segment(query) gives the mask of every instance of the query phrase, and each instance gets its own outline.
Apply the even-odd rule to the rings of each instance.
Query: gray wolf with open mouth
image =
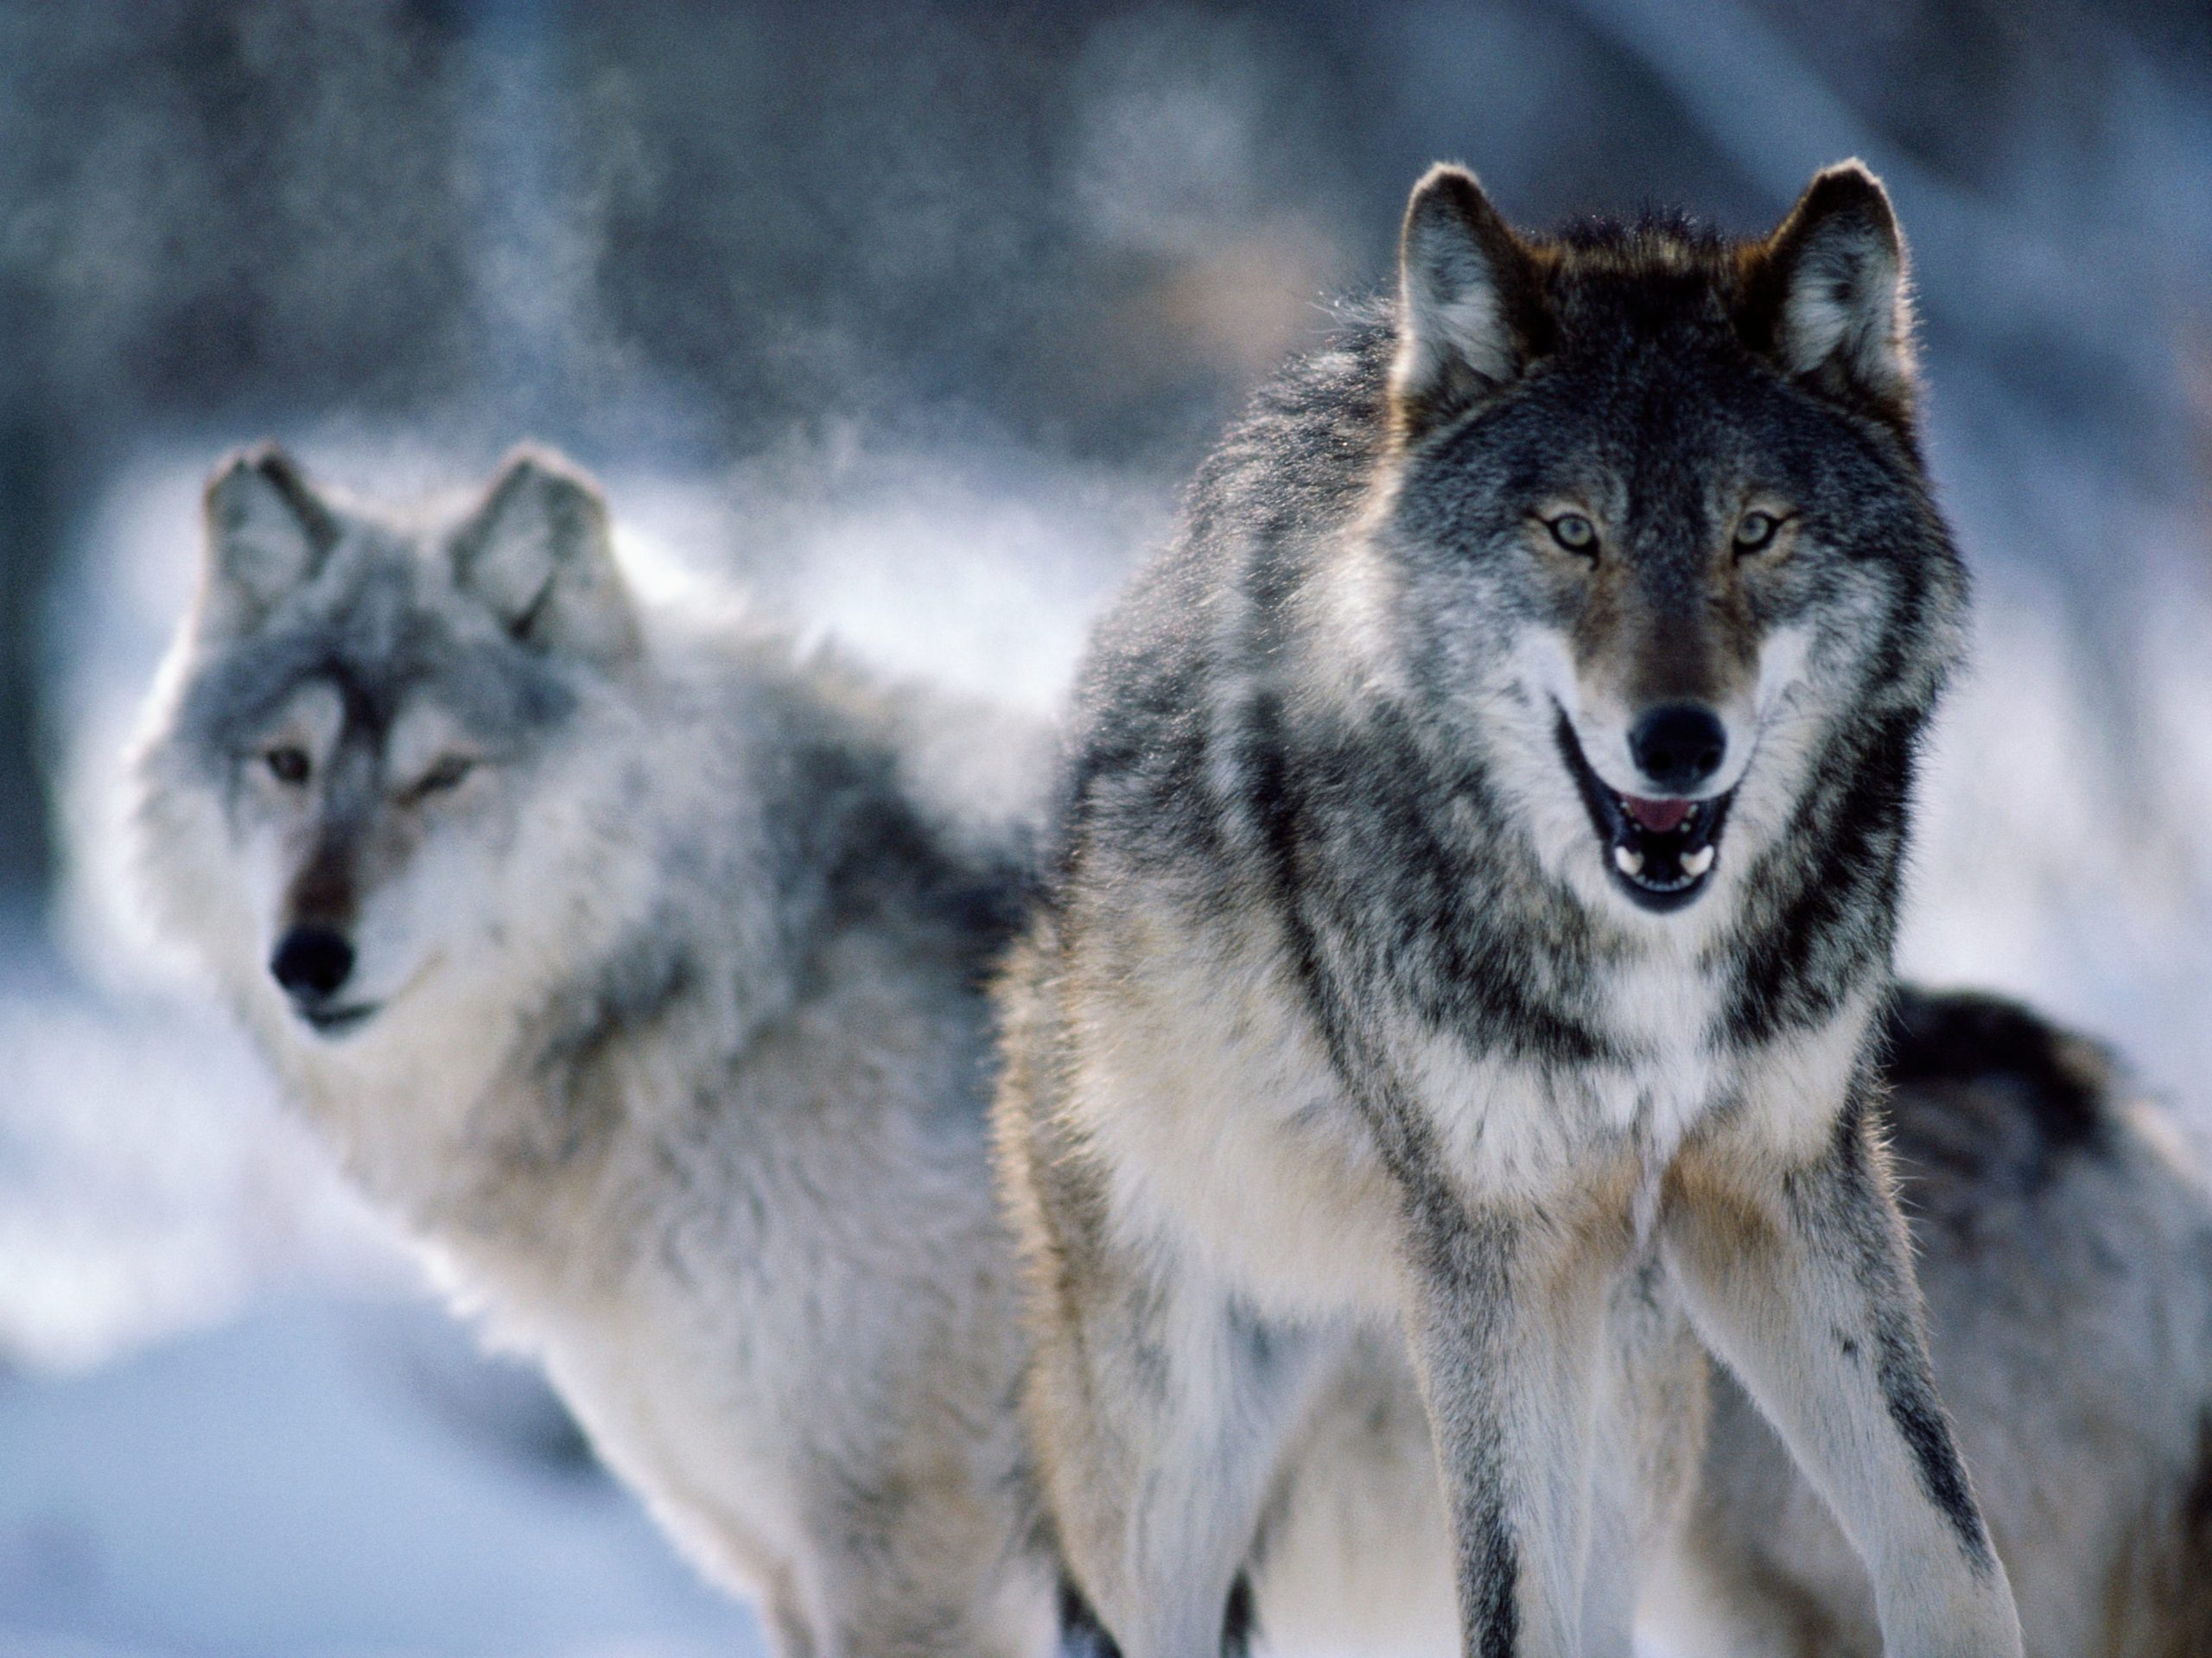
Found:
[[[1873,1107],[1916,749],[1960,646],[1967,584],[1918,448],[1903,243],[1882,187],[1851,163],[1821,174],[1771,236],[1736,244],[1668,219],[1532,238],[1510,229],[1466,172],[1439,168],[1414,190],[1402,232],[1400,293],[1281,377],[1200,472],[1180,536],[1103,624],[1082,678],[1047,888],[1003,979],[1000,1153],[1027,1252],[1034,1358],[1025,1399],[1044,1489],[1075,1579],[1129,1658],[1192,1658],[1215,1649],[1290,1436],[1362,1326],[1402,1331],[1437,1439],[1465,1651],[1491,1658],[1628,1654],[1640,1563],[1677,1514],[1697,1457],[1705,1345],[1727,1363],[1866,1561],[1889,1653],[2018,1655],[2016,1612],[1931,1377],[1921,1305]]]
[[[1021,1363],[1013,1248],[990,1190],[985,1114],[990,1055],[984,975],[1019,912],[1045,752],[1027,725],[878,680],[741,614],[642,602],[615,558],[600,492],[556,456],[519,451],[482,495],[405,513],[338,499],[266,448],[227,461],[208,486],[204,579],[149,710],[136,766],[143,886],[168,931],[193,947],[281,1076],[288,1096],[499,1339],[540,1359],[606,1460],[713,1578],[757,1598],[781,1658],[1041,1654],[1053,1641],[1055,1566],[1027,1478],[1014,1401]]]

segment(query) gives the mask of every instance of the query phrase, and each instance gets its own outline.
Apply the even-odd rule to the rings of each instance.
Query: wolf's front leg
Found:
[[[1620,1252],[1520,1218],[1484,1217],[1440,1204],[1437,1215],[1414,1222],[1409,1241],[1408,1332],[1436,1443],[1456,1560],[1464,1650],[1471,1658],[1627,1658],[1633,1596],[1590,1601],[1587,1614],[1618,1627],[1586,1626],[1585,1586],[1592,1548],[1592,1456],[1608,1335],[1607,1303]]]
[[[2018,1658],[2022,1642],[2006,1574],[1992,1547],[1932,1379],[1918,1292],[1882,1147],[1862,1088],[1846,1108],[1826,1144],[1809,1157],[1788,1160],[1729,1128],[1685,1147],[1670,1172],[1662,1225],[1666,1257],[1700,1333],[1738,1377],[1834,1511],[1870,1570],[1886,1651],[1895,1658]]]
[[[1199,1276],[1167,1273],[1157,1261],[1098,1267],[1077,1293],[1057,1294],[1035,1329],[1037,1346],[1027,1401],[1042,1478],[1070,1569],[1123,1658],[1220,1658],[1232,1592],[1253,1545],[1260,1509],[1274,1477],[1282,1438],[1300,1410],[1313,1367],[1306,1338],[1259,1321]]]

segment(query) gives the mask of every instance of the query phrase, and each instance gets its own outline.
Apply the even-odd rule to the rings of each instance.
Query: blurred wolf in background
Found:
[[[2010,1572],[2029,1658],[2203,1658],[2212,1652],[2212,1182],[2170,1114],[2142,1096],[2104,1049],[2015,1005],[1986,997],[1905,990],[1886,1020],[1886,1121],[1925,1296],[1935,1368],[1998,1552]],[[1681,1651],[1729,1658],[1876,1658],[1883,1651],[1867,1574],[1835,1521],[1739,1388],[1719,1383],[1707,1458],[1666,1614]]]
[[[1626,1658],[1639,1569],[1688,1486],[1702,1430],[1703,1340],[1745,1383],[1870,1564],[1888,1651],[1916,1658],[2016,1658],[2022,1643],[2011,1595],[1939,1400],[1878,1121],[1879,1046],[1916,748],[1961,640],[1966,580],[1919,454],[1903,243],[1881,185],[1854,163],[1821,174],[1771,236],[1737,244],[1665,219],[1529,238],[1512,230],[1463,169],[1434,168],[1408,204],[1395,307],[1363,314],[1268,389],[1198,473],[1179,537],[1104,620],[1079,684],[1056,856],[1001,987],[1007,1033],[998,1134],[1031,1264],[1033,1446],[1071,1572],[1129,1658],[1196,1658],[1212,1650],[1287,1444],[1351,1329],[1402,1329],[1436,1434],[1467,1654]]]
[[[137,848],[157,918],[202,958],[311,1122],[501,1340],[540,1358],[605,1459],[714,1578],[758,1597],[781,1658],[1043,1652],[1052,1642],[1054,1572],[1029,1499],[1014,1404],[1021,1348],[1012,1309],[1012,1255],[988,1185],[984,1106],[989,1051],[982,977],[1011,924],[1030,856],[1022,788],[1045,772],[1035,730],[869,678],[754,622],[640,604],[613,556],[607,512],[597,489],[556,456],[519,451],[478,500],[410,517],[340,501],[267,448],[225,464],[207,489],[204,581],[156,690],[137,765]]]

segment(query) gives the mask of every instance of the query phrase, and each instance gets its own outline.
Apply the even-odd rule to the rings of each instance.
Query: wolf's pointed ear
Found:
[[[273,443],[262,443],[234,453],[216,467],[205,487],[203,502],[207,554],[198,617],[201,631],[229,636],[243,635],[258,626],[283,598],[313,578],[343,531],[340,522],[288,455]]]
[[[1748,250],[1739,323],[1747,340],[1789,372],[1840,400],[1865,402],[1900,425],[1910,422],[1915,381],[1905,248],[1890,200],[1878,178],[1855,159],[1828,168],[1817,175],[1781,226],[1765,242]]]
[[[1402,231],[1398,349],[1390,377],[1391,415],[1399,436],[1410,441],[1511,382],[1543,348],[1548,327],[1537,260],[1490,202],[1472,175],[1461,168],[1441,163],[1431,168],[1412,193]]]
[[[609,513],[599,486],[571,462],[549,449],[524,445],[508,455],[480,504],[452,537],[451,551],[455,584],[483,601],[517,638],[537,648],[613,662],[632,655],[639,645],[636,615],[613,555]]]

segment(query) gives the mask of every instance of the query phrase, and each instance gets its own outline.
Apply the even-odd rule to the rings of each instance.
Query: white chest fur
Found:
[[[1083,1043],[1073,1108],[1111,1171],[1117,1221],[1140,1248],[1173,1239],[1241,1292],[1288,1313],[1389,1309],[1396,1279],[1402,1201],[1369,1124],[1373,1102],[1351,1099],[1280,952],[1212,948],[1185,933],[1181,950],[1160,950],[1166,930],[1145,929],[1148,970],[1119,976]],[[1571,1065],[1478,1049],[1459,1034],[1387,1016],[1378,1020],[1395,1108],[1415,1113],[1448,1178],[1472,1207],[1550,1207],[1603,1185],[1639,1233],[1649,1230],[1662,1178],[1685,1139],[1724,1107],[1753,1118],[1759,1138],[1783,1146],[1808,1145],[1832,1125],[1865,1022],[1866,1002],[1857,1001],[1818,1031],[1745,1056],[1715,1042],[1725,988],[1685,944],[1681,951],[1649,951],[1615,968],[1599,1001],[1618,1060]]]
[[[1669,951],[1650,953],[1610,969],[1598,999],[1601,1033],[1620,1058],[1579,1064],[1473,1051],[1450,1033],[1434,1033],[1408,1040],[1402,1061],[1409,1102],[1433,1124],[1447,1168],[1471,1203],[1513,1206],[1548,1202],[1585,1181],[1594,1161],[1631,1157],[1643,1172],[1641,1185],[1654,1185],[1688,1131],[1737,1086],[1736,1065],[1713,1044],[1717,989],[1694,959]]]

